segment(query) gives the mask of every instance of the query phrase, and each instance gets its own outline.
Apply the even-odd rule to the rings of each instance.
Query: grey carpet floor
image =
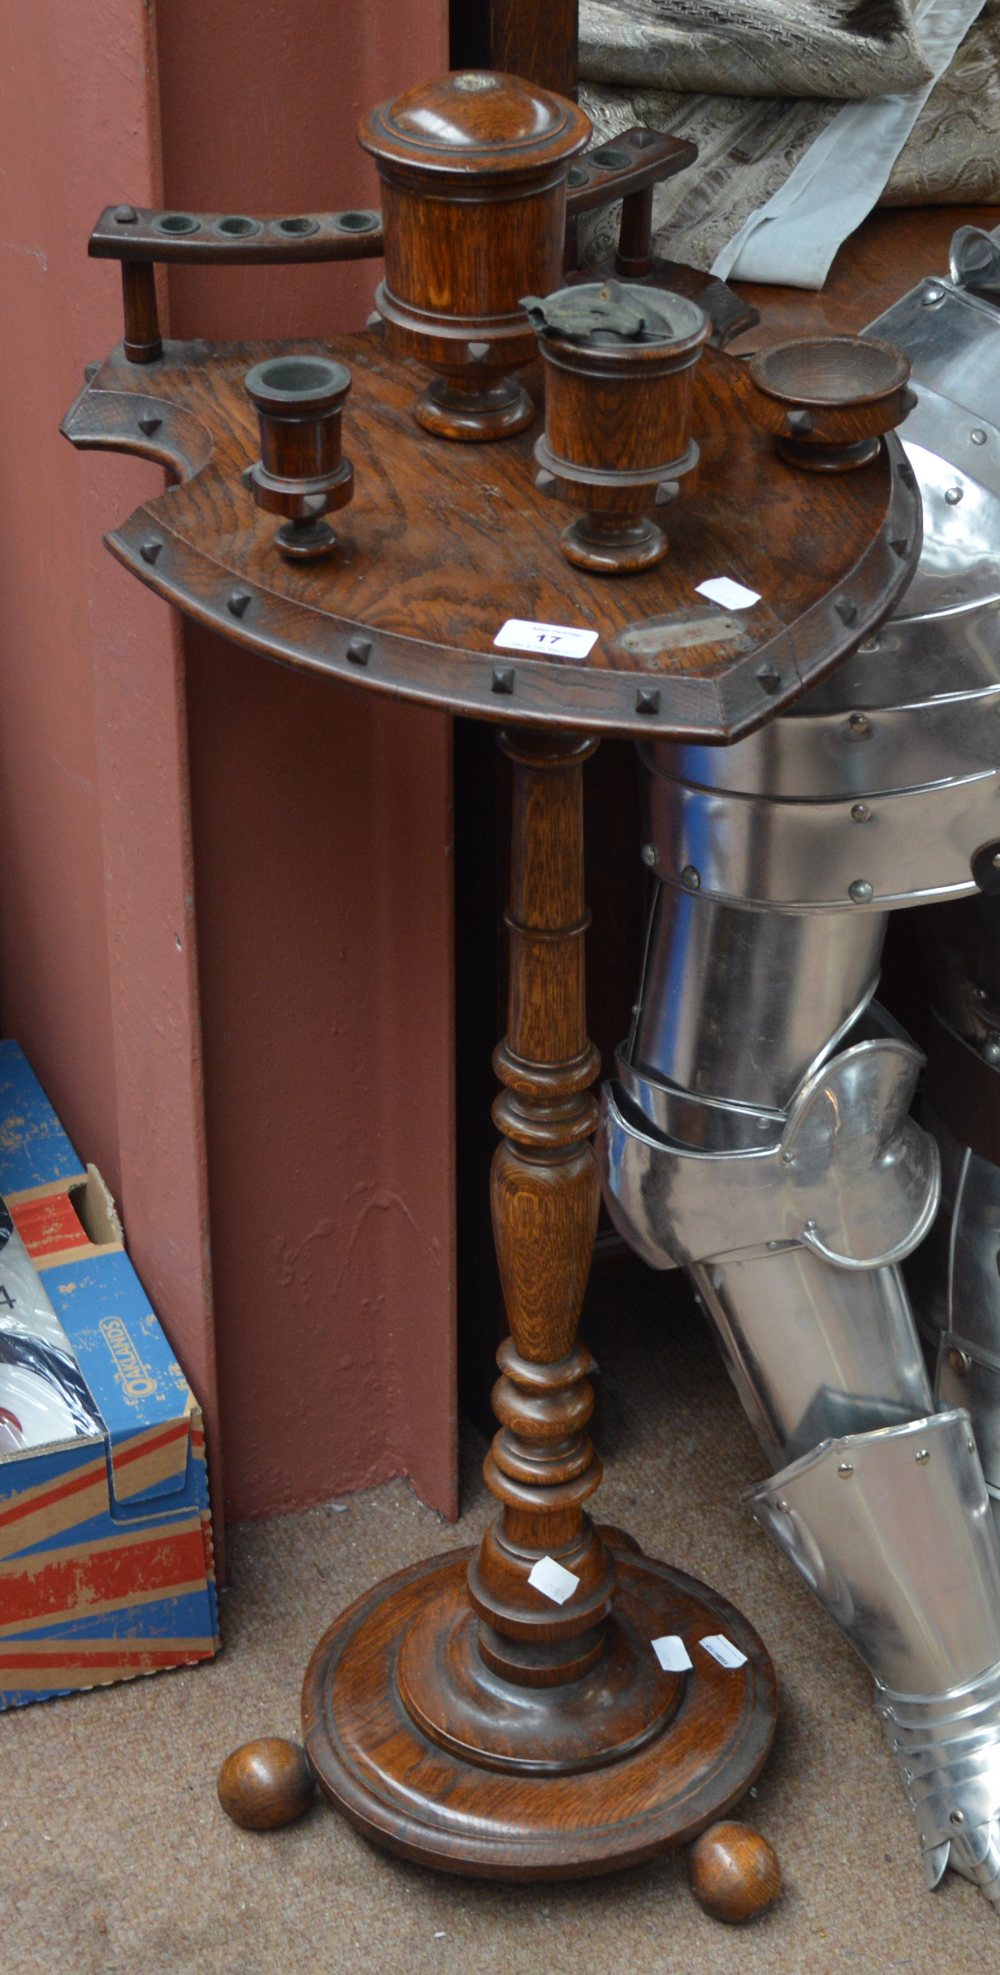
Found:
[[[673,1317],[638,1306],[593,1318],[590,1333],[604,1370],[599,1439],[607,1461],[601,1515],[631,1528],[644,1547],[723,1590],[759,1628],[777,1663],[783,1705],[776,1752],[742,1814],[778,1847],[786,1882],[781,1905],[749,1929],[725,1929],[704,1916],[689,1897],[682,1858],[587,1882],[519,1889],[434,1875],[373,1850],[322,1805],[288,1831],[256,1837],[230,1825],[215,1804],[213,1775],[230,1747],[258,1733],[296,1734],[299,1677],[315,1641],[337,1611],[384,1573],[478,1535],[489,1509],[477,1472],[482,1445],[468,1435],[465,1509],[460,1524],[447,1528],[400,1483],[293,1517],[237,1527],[232,1540],[232,1583],[223,1600],[224,1651],[215,1663],[16,1711],[0,1718],[0,1969],[4,1975],[306,1975],[316,1971],[394,1975],[539,1975],[572,1967],[589,1975],[653,1975],[657,1971],[720,1975],[966,1975],[1000,1966],[1000,1922],[971,1887],[951,1877],[936,1895],[924,1892],[908,1810],[869,1704],[866,1673],[736,1500],[764,1466],[709,1342],[681,1304]]]

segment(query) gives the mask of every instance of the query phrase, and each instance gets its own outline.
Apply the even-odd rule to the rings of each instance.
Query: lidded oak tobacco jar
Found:
[[[524,298],[545,362],[546,425],[535,446],[538,487],[586,510],[562,535],[562,551],[573,564],[596,574],[628,574],[657,563],[666,552],[667,537],[645,511],[676,498],[680,478],[697,464],[700,453],[691,431],[693,371],[711,329],[707,316],[694,302],[672,292],[612,282],[568,287],[544,299]]]
[[[536,343],[520,298],[530,291],[546,294],[563,280],[567,180],[572,160],[590,141],[590,120],[572,103],[528,82],[498,72],[457,72],[420,85],[366,114],[359,127],[359,142],[375,157],[382,185],[386,275],[377,292],[376,305],[392,349],[429,365],[437,373],[417,403],[418,423],[445,438],[475,441],[503,438],[524,428],[534,415],[531,399],[509,373],[536,357]]]

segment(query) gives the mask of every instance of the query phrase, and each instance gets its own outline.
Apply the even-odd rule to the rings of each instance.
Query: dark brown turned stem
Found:
[[[486,1482],[503,1507],[469,1572],[470,1596],[481,1621],[480,1648],[489,1664],[517,1683],[543,1686],[576,1677],[599,1656],[615,1579],[614,1567],[583,1506],[600,1481],[601,1466],[585,1431],[593,1406],[590,1353],[575,1341],[599,1212],[599,1178],[590,1139],[598,1111],[590,1089],[601,1064],[585,1030],[584,935],[588,921],[583,894],[582,767],[597,742],[561,732],[547,736],[518,730],[502,735],[501,744],[513,763],[512,896],[506,919],[510,940],[508,1030],[493,1059],[503,1088],[493,1110],[503,1138],[494,1157],[491,1194],[494,1232],[511,1335],[498,1353],[502,1373],[492,1399],[501,1426],[485,1466]],[[527,1583],[533,1564],[548,1553],[581,1580],[561,1607]]]
[[[654,186],[649,185],[623,199],[618,243],[615,260],[616,271],[626,280],[637,280],[646,277],[653,269],[652,223]]]
[[[132,363],[148,364],[161,357],[163,348],[159,325],[154,268],[151,261],[122,260],[122,273],[124,320],[123,349]]]

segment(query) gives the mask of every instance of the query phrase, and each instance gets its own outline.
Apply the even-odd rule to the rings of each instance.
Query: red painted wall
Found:
[[[108,198],[158,199],[186,203],[271,211],[361,203],[375,192],[352,131],[367,102],[445,64],[444,0],[410,0],[404,35],[391,0],[359,13],[336,0],[169,0],[151,21],[143,0],[56,0],[52,9],[15,8],[7,24],[0,132],[8,244],[3,250],[4,458],[19,470],[0,477],[0,636],[3,640],[0,807],[6,863],[0,933],[0,1015],[28,1048],[83,1151],[98,1158],[122,1196],[132,1252],[212,1422],[220,1415],[228,1510],[239,1515],[289,1508],[401,1471],[440,1509],[455,1507],[450,965],[450,750],[447,722],[432,714],[372,705],[349,689],[290,674],[185,630],[100,550],[100,535],[156,481],[148,466],[71,452],[55,431],[87,358],[100,355],[121,333],[115,270],[85,259],[86,231]],[[350,270],[174,274],[169,296],[171,333],[317,335],[364,320],[376,271],[370,264]],[[209,1287],[204,1121],[215,1305]]]
[[[101,532],[162,480],[140,463],[74,454],[59,434],[59,420],[82,381],[83,364],[118,340],[121,313],[114,277],[85,258],[85,237],[109,197],[159,198],[155,56],[141,0],[53,0],[50,7],[6,10],[0,69],[0,447],[0,826],[4,863],[0,909],[0,1017],[5,1032],[22,1040],[83,1155],[99,1163],[123,1206],[133,1257],[214,1426],[216,1391],[208,1274],[207,1220],[184,720],[175,629],[164,612],[101,549]],[[220,1495],[218,1431],[211,1438],[216,1495]]]
[[[195,869],[201,968],[213,1256],[227,1499],[234,1516],[286,1509],[403,1471],[446,1513],[455,1509],[450,948],[450,731],[442,717],[370,702],[360,691],[265,664],[187,626]],[[342,0],[251,0],[206,10],[202,0],[172,0],[158,15],[164,197],[171,205],[279,213],[377,203],[377,180],[353,133],[365,106],[446,65],[445,8],[436,0],[410,0],[404,36],[390,0],[360,15]],[[347,268],[172,272],[171,325],[175,334],[292,337],[363,325],[380,268],[363,262]]]
[[[149,469],[114,466],[91,517],[86,513],[90,488],[57,429],[66,404],[80,384],[84,357],[118,335],[116,299],[80,282],[80,240],[95,207],[97,167],[83,154],[79,172],[69,177],[65,165],[79,127],[72,115],[66,148],[46,143],[44,133],[61,119],[66,77],[53,73],[50,36],[30,9],[16,9],[6,19],[0,83],[4,207],[0,246],[0,446],[6,469],[0,474],[0,682],[2,905],[0,912],[0,1006],[6,1031],[21,1039],[63,1108],[67,1126],[117,1185],[120,1181],[97,756],[89,659],[91,632],[87,534]],[[139,107],[121,164],[141,185],[150,179],[142,111],[145,92],[141,47],[123,38],[118,54]]]

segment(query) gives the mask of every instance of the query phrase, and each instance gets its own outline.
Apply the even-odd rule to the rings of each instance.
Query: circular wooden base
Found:
[[[629,575],[654,566],[665,556],[668,545],[667,537],[661,528],[649,518],[636,515],[595,512],[586,514],[569,525],[560,538],[563,554],[570,563],[595,575]]]
[[[640,1862],[690,1840],[737,1801],[757,1776],[770,1748],[776,1717],[776,1681],[766,1650],[749,1624],[717,1593],[663,1564],[615,1547],[619,1581],[605,1655],[584,1677],[560,1687],[515,1687],[492,1676],[477,1654],[465,1583],[470,1549],[430,1559],[383,1582],[344,1613],[321,1640],[307,1670],[303,1691],[303,1728],[308,1757],[321,1792],[368,1838],[422,1864],[473,1875],[516,1880],[583,1876]],[[666,1634],[681,1634],[695,1665],[682,1676],[661,1673],[651,1641]],[[748,1658],[737,1671],[721,1668],[697,1642],[721,1630]]]
[[[503,377],[487,385],[471,386],[450,378],[438,377],[432,380],[417,401],[415,411],[416,422],[428,432],[448,440],[471,443],[482,443],[510,437],[525,429],[536,418],[536,407],[525,389],[513,378]]]
[[[275,543],[283,555],[295,561],[317,561],[328,555],[336,544],[335,532],[328,522],[320,517],[305,521],[287,520],[276,532]]]
[[[878,458],[881,448],[881,438],[876,436],[838,445],[830,444],[825,445],[781,437],[776,440],[776,451],[788,463],[807,471],[819,473],[835,473],[847,471],[868,465]]]

